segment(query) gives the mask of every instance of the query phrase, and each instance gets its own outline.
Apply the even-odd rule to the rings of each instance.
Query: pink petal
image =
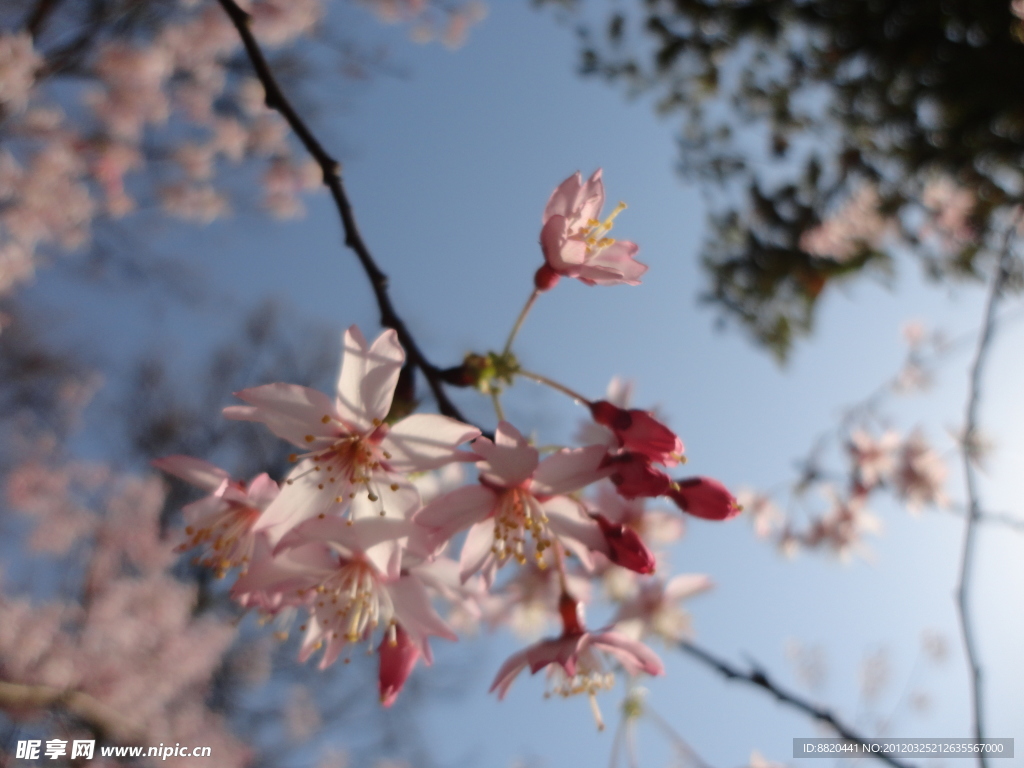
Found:
[[[604,446],[597,445],[571,450],[563,449],[541,461],[534,474],[530,489],[535,494],[540,496],[570,493],[611,474],[611,469],[599,468],[607,452]]]
[[[634,259],[640,247],[631,241],[617,240],[606,247],[592,254],[580,271],[580,278],[586,282],[591,281],[600,284],[616,284],[623,283],[635,285],[640,283],[639,278],[647,271],[648,267]],[[595,274],[591,275],[589,270],[593,270]]]
[[[405,353],[398,341],[397,333],[392,329],[385,330],[370,347],[357,326],[353,325],[346,332],[344,339],[344,353],[337,388],[337,405],[340,416],[364,433],[376,426],[374,420],[383,421],[388,414],[400,371],[405,359]]]
[[[684,599],[709,590],[714,587],[714,583],[708,576],[701,574],[680,574],[670,579],[665,585],[664,592],[666,599],[675,601]]]
[[[496,675],[488,692],[497,692],[499,700],[503,699],[517,675],[527,666],[527,650],[521,650],[508,658],[503,664]]]
[[[477,465],[484,480],[495,485],[508,488],[516,487],[530,477],[539,464],[539,452],[529,444],[517,429],[508,422],[503,421],[498,424],[494,442],[484,437],[477,438],[472,444],[473,450],[485,459]]]
[[[438,541],[449,539],[456,533],[487,518],[492,512],[497,502],[498,494],[489,488],[477,484],[462,487],[440,497],[419,510],[413,518],[416,523],[435,530]]]
[[[251,605],[255,595],[260,594],[258,602],[273,602],[268,593],[276,592],[285,597],[284,604],[294,604],[302,600],[295,595],[296,590],[315,586],[336,564],[336,556],[331,555],[329,549],[321,543],[306,544],[274,556],[270,554],[270,545],[265,537],[257,536],[253,560],[248,570],[237,579],[231,590],[231,597],[244,605]]]
[[[328,516],[323,518],[314,518],[295,528],[282,538],[277,547],[279,551],[310,542],[319,542],[327,544],[348,560],[364,556],[382,575],[397,576],[397,566],[393,561],[396,546],[412,532],[412,522],[384,517],[363,518],[352,523],[337,516]]]
[[[200,459],[183,455],[173,455],[152,460],[152,465],[158,468],[210,493],[216,492],[223,482],[230,479],[230,475],[224,470],[210,463]]]
[[[320,437],[332,437],[336,432],[336,425],[332,423],[324,424],[321,418],[335,414],[335,409],[329,398],[321,392],[297,385],[282,383],[275,383],[243,390],[235,395],[255,407],[248,409],[239,406],[225,408],[223,413],[226,418],[262,422],[276,435],[298,446],[308,447],[312,441],[306,440],[307,436]]]
[[[480,459],[476,454],[458,450],[456,446],[480,437],[480,430],[445,416],[430,414],[414,414],[403,419],[392,427],[382,444],[382,448],[388,451],[392,457],[387,463],[394,471],[406,473],[433,470],[455,461],[470,461]]]
[[[379,471],[373,473],[370,486],[374,493],[378,497],[376,501],[371,501],[365,487],[361,486],[354,488],[356,495],[349,502],[351,519],[367,517],[380,517],[382,512],[388,517],[406,519],[421,506],[421,498],[416,488],[402,476]]]
[[[493,524],[490,520],[485,520],[472,526],[469,530],[460,555],[460,579],[463,584],[475,573],[483,568],[488,558],[492,556],[492,547],[494,539]]]
[[[250,482],[247,490],[249,500],[256,509],[262,510],[267,508],[272,501],[276,498],[280,491],[278,484],[265,473],[262,473]]]
[[[545,223],[553,216],[562,216],[567,217],[573,214],[580,206],[579,198],[583,187],[581,173],[578,171],[559,184],[550,197],[545,207],[541,222]]]
[[[268,506],[255,524],[254,529],[267,531],[272,543],[276,544],[287,530],[309,519],[315,518],[321,514],[339,513],[345,509],[345,501],[339,503],[334,500],[339,497],[336,492],[319,489],[318,475],[310,471],[316,464],[311,458],[299,462],[283,485],[280,493]],[[341,498],[347,498],[342,493]]]
[[[608,555],[608,547],[597,523],[582,512],[578,502],[566,496],[556,496],[542,503],[542,508],[547,515],[552,532],[576,555],[587,570],[592,570],[593,566],[591,552],[600,552]]]
[[[651,675],[659,675],[664,674],[664,667],[659,657],[643,643],[632,640],[616,632],[606,632],[591,636],[593,645],[614,655],[633,676],[642,671]]]
[[[451,641],[457,641],[458,637],[434,610],[429,594],[420,580],[412,575],[406,575],[387,586],[392,599],[397,619],[429,658],[429,647],[425,647],[427,636],[441,637]]]

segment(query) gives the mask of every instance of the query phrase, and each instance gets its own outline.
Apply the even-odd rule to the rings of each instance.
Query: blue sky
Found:
[[[829,298],[813,341],[800,347],[785,370],[733,329],[717,332],[713,313],[696,301],[705,284],[697,262],[705,221],[700,191],[675,176],[674,124],[657,119],[645,101],[628,102],[606,85],[576,77],[577,45],[571,30],[522,3],[496,2],[460,51],[405,43],[401,29],[384,32],[408,76],[376,79],[334,106],[323,84],[314,126],[344,163],[344,176],[364,237],[390,279],[396,305],[434,361],[454,364],[465,352],[499,348],[525,297],[541,257],[537,244],[541,212],[551,190],[568,174],[603,167],[609,201],[625,200],[630,207],[616,220],[615,235],[638,242],[649,270],[641,287],[591,288],[565,281],[541,299],[516,343],[523,364],[597,397],[614,374],[635,380],[637,406],[660,408],[685,441],[693,473],[716,476],[731,486],[772,487],[794,478],[793,463],[840,413],[896,372],[904,353],[899,326],[913,317],[955,333],[975,328],[981,316],[981,290],[925,287],[910,260],[903,264],[896,291],[865,282]],[[851,721],[857,716],[857,670],[864,655],[885,646],[893,671],[882,710],[894,707],[913,669],[923,629],[945,633],[952,652],[944,667],[918,669],[920,686],[934,696],[928,717],[903,714],[894,736],[968,736],[967,686],[952,600],[962,524],[953,514],[930,511],[915,519],[894,504],[878,506],[886,531],[872,543],[875,558],[846,565],[816,554],[786,561],[752,535],[743,518],[719,526],[695,521],[671,557],[675,570],[711,574],[718,589],[692,603],[697,641],[737,663],[754,657],[790,688],[797,685],[784,651],[789,639],[823,646],[829,662],[828,683],[819,696]],[[187,256],[218,300],[192,314],[173,305],[124,297],[112,312],[107,299],[73,298],[58,277],[41,277],[33,292],[90,321],[88,334],[110,339],[110,359],[142,346],[165,345],[169,354],[186,354],[228,333],[231,310],[272,295],[302,316],[342,328],[354,323],[375,334],[376,313],[365,277],[341,242],[336,214],[325,195],[318,195],[303,221],[278,224],[249,212],[200,230],[158,232],[147,243],[155,252]],[[485,693],[492,673],[518,641],[501,635],[466,642],[487,644],[481,677],[467,682],[467,696],[438,703],[427,712],[437,756],[485,768],[509,766],[522,757],[546,766],[603,765],[608,759],[612,733],[597,734],[585,701],[543,701],[543,680],[522,678],[501,704]],[[738,766],[756,749],[772,760],[789,760],[792,738],[819,735],[814,726],[758,692],[727,684],[690,660],[665,649],[666,678],[645,682],[651,705],[714,766]],[[975,593],[992,736],[1024,737],[1024,666],[1018,661],[1024,635],[1022,556],[1024,535],[995,529],[982,532]],[[982,483],[992,509],[1019,510],[1023,491],[1020,327],[1009,325],[996,344],[982,420],[998,446]],[[903,431],[920,422],[940,446],[962,419],[968,354],[953,356],[929,394],[893,403]],[[506,400],[510,420],[551,440],[568,439],[584,412],[560,396],[523,382]],[[649,727],[641,731],[643,766],[664,764],[666,741]],[[464,400],[474,418],[492,419],[487,400]],[[602,699],[612,730],[621,688]],[[960,470],[951,455],[950,494],[959,498]]]

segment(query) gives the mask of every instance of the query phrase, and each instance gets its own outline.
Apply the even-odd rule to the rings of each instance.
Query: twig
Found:
[[[977,518],[978,523],[1004,526],[1009,529],[1020,533],[1024,533],[1024,518],[1018,514],[1014,514],[1007,512],[991,512],[979,511]],[[946,510],[952,514],[970,516],[970,508],[965,508],[959,505],[952,505]]]
[[[688,641],[680,641],[678,645],[680,649],[728,679],[740,681],[762,689],[773,695],[778,701],[802,712],[833,729],[841,737],[860,746],[867,746],[866,737],[857,733],[841,721],[829,710],[814,704],[780,687],[769,678],[766,672],[756,666],[748,671],[744,671],[717,657],[708,651]],[[912,764],[898,760],[887,753],[870,751],[867,754],[896,768],[912,768]]]
[[[395,310],[388,293],[388,278],[375,262],[360,233],[340,175],[340,165],[324,148],[287,99],[276,80],[259,45],[250,29],[250,16],[233,0],[218,0],[239,33],[250,61],[265,91],[265,104],[280,113],[321,169],[325,186],[329,189],[340,216],[344,232],[344,242],[356,255],[371,284],[381,315],[380,324],[394,329],[410,360],[423,373],[441,413],[465,422],[466,419],[444,390],[439,368],[432,364],[420,349],[404,322]]]
[[[984,707],[982,685],[982,673],[970,615],[968,597],[974,557],[977,526],[982,517],[975,470],[970,451],[965,448],[962,452],[967,499],[967,510],[957,589],[957,605],[959,621],[970,675],[970,688],[974,737],[979,742],[984,736]],[[1012,238],[1021,215],[1019,211],[1008,227],[993,277],[984,312],[984,319],[977,343],[975,358],[970,371],[963,444],[968,446],[978,429],[978,415],[981,399],[981,382],[994,334],[997,307],[1010,271]],[[978,763],[981,768],[987,768],[986,753],[978,751]]]
[[[62,0],[39,0],[33,8],[25,23],[25,29],[31,37],[38,38],[49,16],[59,4]]]
[[[61,709],[81,721],[101,738],[106,738],[124,744],[138,744],[144,741],[145,733],[143,729],[128,720],[115,710],[92,696],[78,691],[41,685],[29,685],[0,681],[0,709],[12,711],[25,710],[48,710]]]

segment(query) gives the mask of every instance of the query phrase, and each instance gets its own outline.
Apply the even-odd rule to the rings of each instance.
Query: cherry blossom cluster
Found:
[[[563,385],[520,368],[510,348],[532,302],[564,276],[593,285],[635,284],[646,268],[634,260],[638,246],[608,236],[621,205],[601,221],[604,191],[600,170],[586,182],[577,173],[557,187],[545,209],[541,239],[543,258],[534,290],[502,353],[470,354],[457,378],[493,396],[498,421],[493,435],[446,416],[395,409],[395,391],[407,357],[394,330],[386,330],[370,343],[355,325],[344,334],[343,355],[334,397],[291,383],[266,384],[235,393],[245,404],[224,408],[226,418],[259,423],[296,448],[289,458],[295,466],[280,485],[264,473],[245,483],[201,459],[170,455],[154,464],[208,493],[185,509],[184,549],[198,548],[197,559],[222,576],[237,573],[229,594],[241,605],[285,623],[294,619],[302,633],[300,661],[319,653],[321,669],[349,656],[355,644],[370,644],[378,656],[380,701],[390,706],[419,660],[432,662],[431,637],[450,640],[479,623],[537,629],[554,620],[561,632],[518,651],[499,670],[490,688],[502,698],[522,669],[549,672],[549,695],[587,694],[603,728],[594,694],[611,686],[616,672],[662,674],[662,663],[642,641],[649,634],[679,640],[690,628],[679,601],[710,587],[708,577],[688,574],[666,580],[650,547],[674,540],[683,532],[679,512],[714,521],[738,515],[741,507],[721,483],[708,477],[671,478],[669,473],[685,461],[682,440],[650,411],[628,407],[628,389],[616,382],[606,400],[588,401]],[[537,446],[502,415],[500,392],[520,377],[545,382],[586,404],[590,416],[577,446]],[[590,630],[582,612],[596,579],[619,608],[612,623]],[[678,507],[676,514],[644,509],[645,500],[664,496]],[[470,482],[460,482],[470,462],[476,469]]]
[[[276,218],[296,217],[304,212],[301,194],[320,186],[323,177],[317,164],[294,153],[284,120],[266,106],[263,88],[256,79],[235,74],[230,63],[241,52],[241,42],[229,18],[214,0],[190,0],[165,7],[144,34],[113,34],[114,25],[84,39],[80,51],[49,43],[45,29],[35,41],[28,32],[0,31],[0,267],[0,296],[32,277],[37,264],[59,251],[70,252],[84,245],[97,218],[121,218],[138,209],[158,206],[177,218],[206,224],[231,212],[225,171],[251,159],[261,165],[263,205]],[[314,34],[326,11],[323,0],[251,0],[242,4],[250,15],[253,34],[267,49],[283,49]],[[442,38],[454,46],[483,14],[479,4],[456,4],[442,11],[424,0],[361,0],[382,17],[418,25],[421,38],[440,25]],[[48,24],[56,28],[65,22],[58,12]]]
[[[47,712],[36,703],[50,691],[93,703],[72,711],[76,725],[61,724],[61,738],[92,738],[99,726],[118,729],[105,735],[123,743],[131,740],[210,745],[224,767],[244,766],[251,760],[250,748],[234,737],[224,717],[209,707],[210,683],[236,642],[237,630],[231,618],[196,612],[197,586],[185,584],[170,572],[178,559],[174,545],[162,536],[160,518],[165,499],[163,485],[156,476],[144,479],[116,474],[104,465],[52,463],[34,458],[18,466],[9,475],[6,490],[7,502],[34,523],[28,549],[64,560],[66,574],[83,572],[75,594],[55,594],[44,600],[16,594],[15,584],[5,583],[0,594],[0,677],[9,686],[32,693],[19,708],[15,699],[4,701],[4,712],[30,732]],[[111,722],[90,723],[89,710],[110,714]],[[184,766],[189,760],[171,758],[166,765]],[[115,761],[97,760],[97,765],[113,765]]]
[[[871,497],[888,491],[915,516],[927,507],[948,507],[950,502],[945,490],[949,467],[919,427],[904,435],[886,424],[876,409],[883,395],[910,392],[927,387],[931,358],[944,353],[950,347],[941,334],[928,334],[919,323],[908,323],[903,330],[909,351],[900,372],[882,390],[850,410],[840,429],[845,466],[839,479],[821,468],[820,455],[826,443],[823,437],[804,464],[804,470],[794,489],[794,497],[805,499],[812,488],[817,488],[825,502],[825,513],[812,513],[804,524],[800,525],[781,510],[768,494],[747,490],[739,491],[739,497],[759,537],[773,539],[783,553],[791,556],[801,549],[827,549],[844,560],[855,554],[868,555],[864,539],[881,531],[881,520],[868,508]],[[975,434],[974,445],[961,445],[975,461],[981,461],[986,448],[984,439]]]

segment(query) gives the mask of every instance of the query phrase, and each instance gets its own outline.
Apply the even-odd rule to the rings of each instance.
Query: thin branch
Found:
[[[856,732],[837,718],[830,710],[816,705],[782,688],[772,681],[764,671],[755,665],[748,671],[744,671],[717,657],[708,651],[688,641],[679,641],[678,648],[730,680],[740,681],[768,692],[780,702],[805,714],[831,728],[841,737],[860,746],[867,746],[866,737]],[[913,768],[913,765],[896,759],[887,753],[870,751],[869,755],[896,768]]]
[[[395,310],[388,293],[388,278],[375,262],[360,233],[340,175],[340,165],[325,149],[287,99],[272,72],[263,53],[250,28],[250,16],[233,0],[218,0],[238,31],[256,74],[265,89],[265,104],[282,115],[303,145],[320,167],[323,174],[323,183],[329,189],[340,216],[344,232],[344,242],[356,255],[371,284],[381,314],[380,321],[383,326],[394,329],[410,360],[424,375],[441,413],[465,422],[466,419],[445,392],[440,370],[428,360],[417,344],[404,322]]]
[[[0,681],[0,709],[12,711],[27,710],[63,710],[82,722],[100,737],[124,744],[138,744],[144,741],[145,731],[109,706],[89,695],[78,691],[41,685],[29,685]]]
[[[25,23],[25,29],[33,39],[38,38],[48,18],[62,0],[38,0],[28,17]]]
[[[1002,526],[1020,533],[1024,533],[1024,518],[1019,514],[1015,514],[1007,512],[991,512],[979,511],[977,515],[977,522],[988,525],[995,525]],[[970,507],[965,508],[959,505],[952,505],[946,509],[952,514],[970,516]]]
[[[979,742],[984,736],[984,709],[981,667],[969,610],[969,590],[975,551],[976,534],[982,514],[978,492],[976,471],[969,449],[962,451],[967,500],[967,510],[957,589],[957,608],[962,637],[970,675],[970,688],[974,737]],[[969,446],[978,429],[981,398],[981,383],[995,330],[997,308],[1010,273],[1012,238],[1021,217],[1019,212],[1008,226],[985,306],[984,317],[970,374],[966,410],[963,445]],[[987,758],[984,752],[978,751],[979,768],[987,768]]]

